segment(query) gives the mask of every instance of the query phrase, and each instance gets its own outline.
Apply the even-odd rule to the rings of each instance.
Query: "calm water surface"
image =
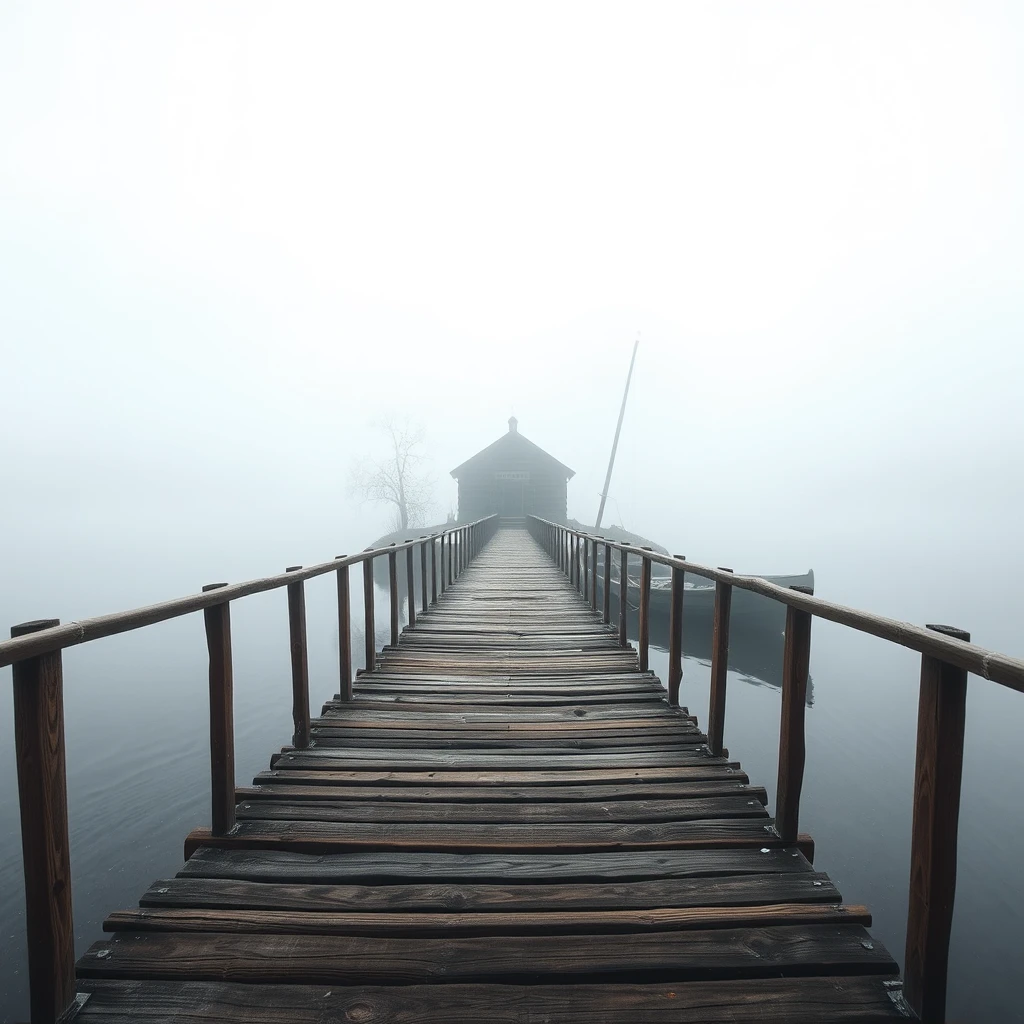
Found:
[[[182,842],[188,830],[209,820],[205,638],[200,615],[67,651],[64,662],[69,800],[75,923],[78,953],[99,937],[106,912],[133,906],[151,881],[173,875],[182,865]],[[816,619],[812,639],[813,706],[807,712],[807,760],[800,826],[816,839],[816,866],[832,875],[849,903],[866,903],[874,913],[874,933],[902,963],[906,913],[919,660],[911,653]],[[1015,966],[1024,943],[1024,893],[1019,866],[1024,817],[1018,793],[1024,713],[1023,696],[970,677],[955,919],[951,956],[949,1019],[976,1022],[1024,1022]],[[268,765],[269,753],[289,741],[291,732],[286,599],[282,591],[233,604],[237,778],[241,785]],[[0,670],[0,955],[0,1020],[28,1018],[20,838],[9,695],[10,669]],[[775,791],[780,703],[777,646],[748,651],[729,679],[726,744],[755,782]],[[307,583],[311,700],[314,711],[337,691],[337,634],[333,577]],[[701,657],[686,658],[681,699],[705,722],[710,668]],[[652,666],[664,679],[668,663],[665,651],[652,651]]]

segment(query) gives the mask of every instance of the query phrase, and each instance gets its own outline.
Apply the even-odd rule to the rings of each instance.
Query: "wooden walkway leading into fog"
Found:
[[[203,1021],[506,1022],[561,1020],[590,1024],[649,1021],[748,1022],[880,1021],[906,1018],[896,963],[867,930],[868,910],[844,904],[834,884],[808,862],[809,845],[784,845],[774,832],[763,787],[751,784],[737,762],[709,755],[696,719],[667,703],[660,683],[599,619],[524,529],[501,529],[455,583],[357,681],[352,702],[331,701],[313,723],[312,747],[284,750],[238,797],[237,824],[226,837],[193,832],[178,876],[154,882],[136,908],[110,915],[105,936],[78,961],[79,991],[91,993],[75,1020]]]

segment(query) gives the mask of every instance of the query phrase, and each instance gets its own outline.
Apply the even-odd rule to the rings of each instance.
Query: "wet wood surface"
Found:
[[[502,529],[352,685],[352,699],[331,699],[311,724],[308,748],[286,747],[236,797],[235,826],[224,836],[199,828],[187,838],[185,865],[175,878],[154,881],[135,909],[115,911],[78,964],[78,985],[89,996],[77,1020],[265,1020],[669,1022],[906,1020],[896,963],[868,931],[869,910],[844,904],[834,884],[805,858],[809,839],[781,838],[766,808],[768,794],[727,757],[711,755],[699,724],[685,709],[670,705],[660,679],[639,669],[636,653],[523,529]]]

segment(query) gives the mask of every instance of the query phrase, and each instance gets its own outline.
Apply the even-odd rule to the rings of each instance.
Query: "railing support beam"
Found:
[[[649,671],[650,608],[650,603],[652,572],[652,564],[650,558],[646,555],[642,555],[639,604],[638,652],[639,656],[639,668],[641,672]],[[645,547],[641,549],[649,552],[650,548]]]
[[[306,616],[303,580],[287,585],[293,705],[293,731],[292,744],[299,749],[309,747],[310,733],[309,688],[308,679],[308,655],[306,629]],[[286,567],[286,572],[298,571],[302,566]]]
[[[20,806],[25,890],[31,1024],[54,1024],[74,1000],[75,964],[67,800],[61,651],[55,651],[13,663],[14,729]],[[39,620],[12,627],[10,636],[17,637],[59,625],[59,620]]]
[[[623,548],[620,552],[620,563],[619,582],[620,586],[619,601],[618,641],[621,647],[626,647],[628,642],[627,631],[628,599],[628,564],[629,552]]]
[[[224,836],[235,826],[235,782],[233,708],[233,676],[229,601],[203,609],[209,654],[210,738],[211,758],[211,831],[214,836]],[[226,583],[203,586],[203,592],[222,588]]]
[[[796,843],[798,835],[799,806],[805,763],[805,713],[810,651],[811,614],[788,605],[785,631],[779,761],[776,806],[776,829],[783,842]],[[797,592],[810,593],[810,588],[793,587]]]
[[[683,674],[682,659],[684,596],[685,575],[682,569],[673,566],[671,573],[671,586],[669,648],[668,697],[669,703],[675,706],[679,706],[679,692]],[[681,559],[685,556],[678,555],[674,556]]]
[[[724,748],[724,726],[725,718],[732,589],[731,583],[716,582],[712,643],[712,656],[708,723],[707,731],[709,752],[715,756],[722,756]],[[733,571],[723,567],[723,571]]]
[[[905,994],[910,1005],[925,1024],[943,1024],[945,1017],[948,958],[956,882],[958,822],[962,771],[967,685],[967,672],[929,655],[923,655],[921,667],[911,858],[911,870],[905,965]],[[927,628],[964,641],[970,641],[969,633],[952,627],[931,625]]]
[[[352,701],[352,665],[350,588],[349,565],[344,565],[337,570],[338,619],[339,633],[339,664],[340,686],[339,696],[342,701]],[[337,558],[346,557],[342,555]]]
[[[364,628],[364,660],[365,670],[369,672],[374,670],[376,645],[375,632],[373,558],[367,558],[363,563]]]
[[[392,647],[397,646],[399,635],[399,603],[397,561],[397,552],[391,549],[388,553],[390,612],[390,643]]]
[[[407,602],[408,620],[408,624],[410,628],[414,627],[416,618],[415,599],[415,585],[414,566],[413,547],[411,546],[406,549]]]

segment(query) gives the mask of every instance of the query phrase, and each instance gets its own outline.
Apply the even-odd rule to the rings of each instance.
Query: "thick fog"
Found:
[[[819,595],[905,619],[960,625],[981,643],[1023,656],[1024,346],[1024,8],[1014,3],[419,4],[4,3],[0,13],[0,624],[109,612],[352,552],[391,529],[390,512],[351,493],[353,463],[383,454],[382,417],[422,426],[433,524],[458,511],[452,469],[501,435],[514,413],[520,432],[571,468],[568,515],[594,523],[633,341],[641,337],[605,518],[693,559],[757,574],[814,571]],[[79,953],[97,936],[106,911],[133,904],[149,880],[179,870],[182,835],[208,816],[206,653],[199,616],[65,653],[71,840]],[[899,957],[903,945],[917,697],[917,656],[816,621],[803,819],[846,899],[871,903],[878,937]],[[1024,897],[1013,880],[1024,827],[1016,813],[1024,697],[971,677],[950,1011],[959,1020],[1024,1020],[1005,957],[1024,937]],[[237,778],[251,778],[290,735],[287,616],[281,592],[233,604]],[[0,691],[0,1020],[26,1018],[24,914],[9,694]],[[731,686],[726,741],[757,783],[775,782],[779,693],[756,675]],[[338,627],[331,578],[308,585],[313,710],[337,688]],[[703,717],[707,672],[690,653],[682,693]]]
[[[3,394],[0,612],[10,622],[37,615],[83,616],[362,547],[386,528],[386,510],[354,501],[345,486],[352,459],[381,443],[373,421],[390,412],[424,424],[440,520],[457,502],[449,470],[502,433],[513,411],[524,434],[573,468],[569,515],[593,523],[633,338],[642,337],[606,518],[697,558],[752,571],[817,571],[819,593],[915,618],[957,618],[978,637],[1019,652],[1020,592],[1006,581],[1020,568],[1022,309],[1021,12],[1012,5],[553,6],[121,5],[6,4],[0,19],[0,336]]]

